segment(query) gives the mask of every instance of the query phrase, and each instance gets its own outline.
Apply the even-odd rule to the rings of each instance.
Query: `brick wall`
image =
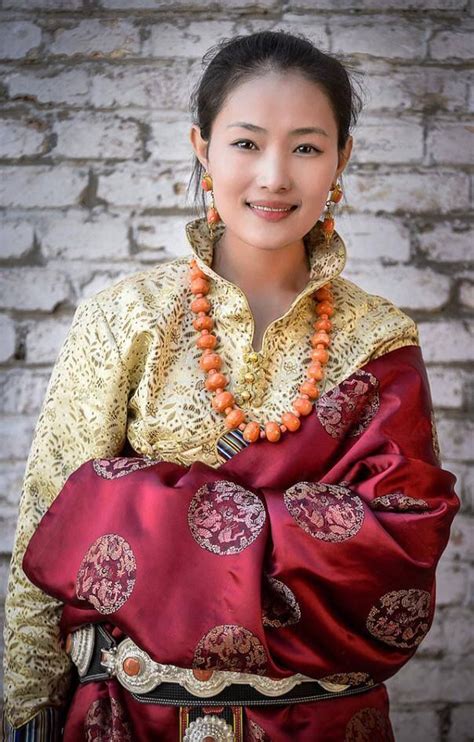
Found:
[[[348,203],[335,221],[350,251],[345,275],[368,290],[389,297],[418,322],[433,393],[444,465],[456,474],[463,507],[454,524],[451,541],[438,569],[438,610],[433,627],[414,659],[388,683],[397,742],[459,742],[472,739],[473,717],[471,611],[468,540],[472,509],[472,429],[469,418],[472,383],[472,310],[474,304],[469,202],[473,159],[472,6],[467,0],[330,0],[283,2],[276,0],[204,0],[200,2],[154,0],[3,0],[0,4],[0,54],[2,111],[0,118],[0,258],[0,456],[2,460],[0,495],[0,597],[3,601],[20,488],[31,437],[51,369],[78,302],[125,275],[187,252],[183,226],[194,214],[184,195],[191,159],[187,105],[190,91],[200,71],[200,56],[221,37],[272,27],[304,31],[318,44],[365,71],[368,100],[354,137],[353,157],[344,177]]]

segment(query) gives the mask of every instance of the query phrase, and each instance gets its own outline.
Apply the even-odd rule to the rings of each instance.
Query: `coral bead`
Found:
[[[334,226],[335,222],[333,218],[327,215],[324,219],[322,229],[325,234],[330,234],[334,230]]]
[[[307,400],[300,397],[293,401],[293,405],[294,409],[298,411],[302,415],[308,415],[312,411],[313,407],[312,403],[308,400]]]
[[[207,294],[210,289],[209,282],[202,278],[196,278],[191,281],[190,289],[193,294]]]
[[[207,298],[201,297],[203,298],[197,298],[192,301],[190,306],[192,311],[195,313],[206,312],[210,311],[211,305]]]
[[[320,287],[315,293],[316,298],[320,301],[331,301],[333,296],[330,287],[327,285]]]
[[[207,175],[206,175],[202,178],[201,183],[201,187],[207,192],[211,190],[212,190],[212,180],[211,176]]]
[[[317,381],[322,380],[324,373],[320,361],[316,361],[315,363],[311,363],[307,370],[307,376]]]
[[[207,377],[205,381],[205,385],[206,389],[210,391],[214,391],[218,389],[226,386],[228,382],[225,376],[221,373],[215,372]]]
[[[260,428],[259,424],[254,421],[247,423],[244,429],[243,434],[243,438],[248,442],[253,442],[257,440],[260,436]]]
[[[216,411],[220,412],[224,412],[228,407],[232,407],[235,401],[234,396],[231,392],[227,391],[220,391],[212,400],[212,406]]]
[[[273,421],[270,421],[265,424],[265,432],[267,439],[271,442],[277,442],[281,436],[281,432],[279,424]]]
[[[220,221],[220,216],[216,209],[213,207],[209,207],[208,211],[207,212],[207,222],[210,224],[214,224]]]
[[[203,315],[205,316],[200,316],[193,320],[193,325],[196,330],[200,331],[204,329],[211,330],[214,326],[214,321],[211,317]]]
[[[294,432],[300,427],[301,423],[299,417],[295,415],[291,412],[286,412],[282,414],[282,421],[284,425],[290,432]]]
[[[226,427],[230,429],[238,428],[242,422],[245,422],[245,413],[239,408],[235,408],[226,415],[225,422]]]
[[[192,267],[189,273],[191,280],[198,278],[202,278],[206,280],[207,276],[197,265]]]
[[[315,384],[309,382],[305,382],[299,387],[299,391],[303,394],[307,394],[310,399],[317,399],[319,396],[319,391]],[[323,373],[321,368],[321,379],[323,374]]]
[[[197,348],[204,349],[208,348],[212,349],[216,346],[217,342],[217,338],[215,335],[208,333],[209,334],[204,334],[199,337],[196,342]]]
[[[210,352],[202,355],[199,361],[200,367],[205,371],[209,371],[212,369],[220,369],[222,364],[222,360],[218,353],[214,353]]]
[[[323,302],[316,307],[316,313],[319,315],[328,315],[328,317],[332,316],[334,313],[334,309],[332,305],[328,302]]]
[[[332,322],[328,319],[318,319],[313,325],[314,329],[318,331],[324,331],[329,332],[332,328]]]
[[[343,195],[343,192],[339,184],[336,184],[336,185],[332,192],[330,200],[335,203],[338,203],[341,199]]]
[[[311,354],[313,361],[318,361],[322,364],[326,364],[328,362],[329,356],[328,351],[323,348],[317,348],[313,350]]]
[[[323,331],[319,331],[312,336],[311,341],[314,348],[319,344],[323,344],[327,347],[330,343],[330,338],[327,333]]]

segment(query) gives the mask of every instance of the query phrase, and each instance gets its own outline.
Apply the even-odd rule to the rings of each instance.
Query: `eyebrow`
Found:
[[[289,135],[320,134],[325,136],[329,136],[327,132],[323,129],[319,127],[303,127],[292,130]],[[257,125],[245,122],[234,122],[225,128],[238,127],[247,129],[251,131],[268,133],[266,129]]]

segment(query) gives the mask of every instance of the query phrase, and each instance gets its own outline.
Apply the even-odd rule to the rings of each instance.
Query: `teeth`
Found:
[[[252,205],[254,204],[248,204],[252,207],[251,208],[268,211],[283,212],[291,210],[292,207],[284,208],[274,208],[262,206]]]

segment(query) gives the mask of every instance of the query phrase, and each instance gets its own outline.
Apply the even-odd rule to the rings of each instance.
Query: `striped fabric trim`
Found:
[[[219,456],[225,461],[229,460],[234,455],[246,447],[250,444],[244,440],[242,432],[238,429],[232,429],[223,434],[217,443],[217,451]]]
[[[54,707],[45,707],[38,712],[31,720],[19,728],[15,729],[11,726],[3,714],[3,738],[5,742],[59,742],[62,740],[63,726],[63,714],[62,710]]]

